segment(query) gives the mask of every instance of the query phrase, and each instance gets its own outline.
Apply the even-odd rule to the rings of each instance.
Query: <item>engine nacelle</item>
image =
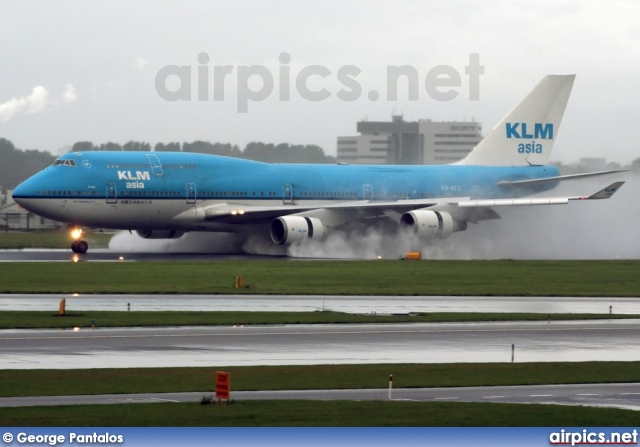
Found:
[[[401,224],[407,227],[411,227],[415,233],[419,238],[424,240],[440,238],[446,238],[453,232],[466,230],[467,226],[467,222],[455,221],[449,213],[422,209],[408,212],[402,215],[401,220]]]
[[[319,219],[300,216],[283,216],[272,220],[270,233],[273,242],[281,245],[310,239],[319,240],[323,238],[325,231],[325,227]]]
[[[139,237],[146,239],[176,239],[181,237],[184,233],[184,231],[170,230],[137,230],[136,233]]]

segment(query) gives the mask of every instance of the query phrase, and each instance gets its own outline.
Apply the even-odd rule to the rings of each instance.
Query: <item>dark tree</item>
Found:
[[[97,150],[106,151],[121,151],[123,150],[121,145],[117,143],[111,142],[107,142],[109,143],[105,143],[101,144]]]
[[[154,151],[159,152],[167,151],[170,152],[180,152],[182,149],[180,143],[176,142],[172,142],[167,144],[161,143],[157,143],[154,148]]]
[[[81,141],[74,143],[74,144],[71,149],[72,152],[92,151],[96,149],[92,142],[88,141]]]
[[[122,150],[127,151],[143,151],[147,152],[151,151],[151,146],[149,143],[141,142],[129,141],[122,146]]]
[[[198,140],[191,143],[184,142],[182,147],[184,152],[191,152],[234,157],[241,157],[242,153],[236,145],[218,143],[214,143]]]
[[[0,137],[0,185],[6,190],[13,189],[21,182],[30,176],[36,173],[52,163],[57,158],[48,152],[35,150],[20,151],[8,140]]]

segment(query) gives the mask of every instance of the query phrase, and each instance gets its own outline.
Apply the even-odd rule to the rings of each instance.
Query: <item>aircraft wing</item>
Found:
[[[592,195],[588,196],[577,196],[546,198],[528,198],[506,199],[478,200],[473,200],[458,202],[458,207],[482,207],[505,206],[538,205],[547,205],[566,204],[574,200],[588,200],[609,199],[625,182],[622,181],[614,183]]]
[[[202,208],[202,213],[206,221],[216,221],[226,223],[262,223],[283,215],[302,214],[321,209],[355,213],[361,217],[372,217],[383,214],[387,211],[392,210],[402,212],[414,209],[430,207],[442,203],[444,199],[408,199],[393,201],[377,201],[373,200],[355,201],[349,201],[332,204],[312,205],[252,206],[244,204],[220,204]],[[469,197],[445,199],[449,202],[457,202],[469,200]]]
[[[597,200],[610,198],[625,182],[616,182],[597,192],[588,196],[546,197],[473,200],[469,197],[431,199],[409,199],[393,201],[377,201],[373,200],[344,202],[314,206],[283,205],[279,206],[252,206],[244,204],[220,204],[199,208],[196,214],[206,221],[215,221],[225,223],[252,224],[265,223],[277,217],[288,215],[300,215],[307,216],[319,211],[346,215],[350,218],[368,218],[386,215],[391,212],[401,214],[409,211],[426,208],[448,211],[458,219],[474,223],[481,220],[500,219],[500,215],[490,208],[504,206],[559,205],[578,200]]]
[[[630,170],[624,169],[619,170],[612,170],[577,174],[565,175],[537,179],[513,181],[503,181],[496,183],[500,186],[525,186],[545,183],[550,182],[556,182],[570,180],[581,179],[598,176],[613,174],[618,173],[627,172]]]

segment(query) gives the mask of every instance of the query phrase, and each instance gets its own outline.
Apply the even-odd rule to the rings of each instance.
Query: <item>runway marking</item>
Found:
[[[168,399],[156,398],[150,398],[148,399],[152,401],[163,402],[169,402],[178,403],[181,401],[177,400]]]
[[[579,396],[599,396],[599,394],[585,393],[580,393],[575,395]]]
[[[541,394],[537,395],[529,395],[529,397],[554,397],[554,395],[546,394]]]
[[[439,398],[434,398],[434,400],[456,400],[459,398],[457,397],[437,397]]]
[[[640,395],[640,393],[621,393],[621,395]]]
[[[484,399],[490,399],[503,398],[506,396],[483,396]]]

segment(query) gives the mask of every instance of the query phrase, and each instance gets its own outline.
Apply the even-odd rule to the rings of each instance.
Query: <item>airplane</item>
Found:
[[[609,199],[625,182],[616,182],[590,195],[557,197],[530,197],[554,188],[562,181],[621,172],[605,171],[574,175],[561,175],[556,167],[547,164],[576,75],[547,75],[521,102],[517,104],[463,160],[447,165],[330,165],[265,163],[222,156],[180,152],[114,152],[104,151],[72,152],[62,155],[48,167],[24,181],[13,191],[13,198],[19,205],[40,216],[67,223],[73,235],[72,252],[85,253],[89,246],[82,238],[82,228],[89,227],[136,231],[140,237],[150,239],[177,239],[187,232],[226,232],[270,235],[272,243],[283,245],[323,240],[329,233],[357,225],[374,225],[387,221],[424,241],[445,238],[453,233],[466,230],[469,224],[501,218],[494,207],[559,205],[578,200]]]

